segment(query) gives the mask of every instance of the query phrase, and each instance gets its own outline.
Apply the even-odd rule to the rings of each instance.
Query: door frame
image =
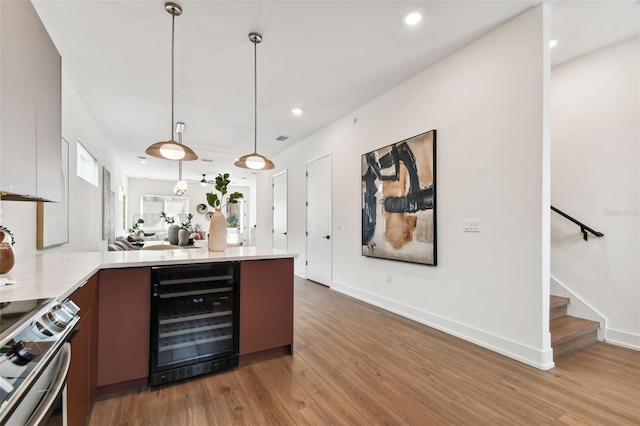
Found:
[[[309,198],[308,179],[308,172],[309,164],[329,156],[329,175],[330,179],[329,186],[329,224],[330,236],[332,233],[332,194],[333,190],[332,186],[333,182],[332,175],[332,153],[330,150],[328,153],[317,156],[305,162],[305,252],[305,276],[308,280],[308,263],[309,247],[308,224],[309,220],[308,218],[309,214],[308,205]],[[334,240],[333,237],[330,241],[330,256],[329,261],[330,265],[329,272],[329,282],[328,287],[331,287],[333,276],[333,260],[332,262],[333,244]]]
[[[288,194],[289,190],[288,177],[288,168],[276,174],[272,175],[272,195],[271,199],[272,203],[272,242],[271,247],[273,247],[275,234],[274,236],[275,208],[275,198],[274,194],[275,182],[275,178],[279,177],[282,175],[286,175],[286,181],[285,179],[286,187],[286,196],[287,200],[285,208],[287,213],[286,222],[287,233],[285,238],[286,242],[286,250],[288,250],[288,240],[289,236],[288,233],[289,225],[288,202]]]

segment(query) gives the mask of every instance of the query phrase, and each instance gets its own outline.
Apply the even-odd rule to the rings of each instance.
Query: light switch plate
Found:
[[[480,232],[480,220],[476,219],[465,219],[463,223],[463,228],[464,232]]]

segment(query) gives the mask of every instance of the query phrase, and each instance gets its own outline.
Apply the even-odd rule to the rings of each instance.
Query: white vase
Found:
[[[227,246],[227,230],[225,217],[219,208],[216,208],[215,211],[210,220],[208,247],[209,251],[218,252],[224,252]]]

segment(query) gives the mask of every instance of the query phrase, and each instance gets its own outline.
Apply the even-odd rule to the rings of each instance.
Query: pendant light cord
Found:
[[[254,41],[254,99],[254,152],[257,153],[257,41]]]
[[[182,181],[182,160],[178,161],[179,165],[179,181]],[[182,132],[180,132],[178,133],[179,143],[182,144]]]
[[[172,13],[172,27],[171,50],[171,139],[169,140],[174,141],[174,125],[173,127],[174,119],[174,55],[175,21],[175,14]]]

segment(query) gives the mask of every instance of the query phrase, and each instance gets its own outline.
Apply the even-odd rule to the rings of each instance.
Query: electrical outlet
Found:
[[[389,272],[387,272],[386,277],[386,281],[389,283],[393,282],[392,281],[392,274]]]

